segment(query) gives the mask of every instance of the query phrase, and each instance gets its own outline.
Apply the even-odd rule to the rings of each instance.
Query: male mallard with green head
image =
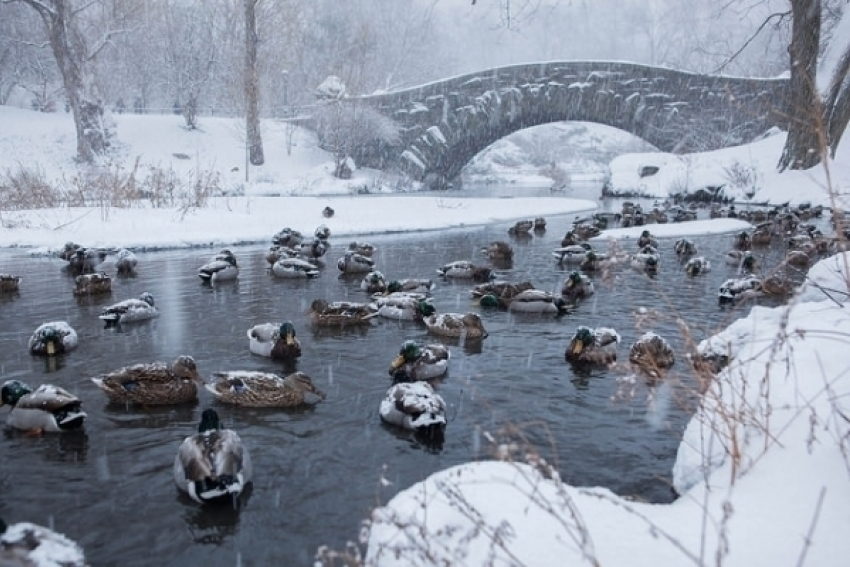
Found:
[[[252,466],[249,452],[236,432],[222,427],[217,412],[212,409],[206,409],[202,414],[197,433],[184,439],[178,449],[173,466],[173,477],[177,488],[199,503],[212,502],[233,503],[252,479]]]
[[[36,355],[43,355],[50,356],[59,354],[63,354],[75,348],[78,344],[78,336],[75,330],[65,321],[55,321],[42,324],[34,331],[28,342],[28,348],[31,354]]]
[[[9,405],[11,409],[6,422],[12,428],[38,434],[42,432],[62,432],[81,428],[87,414],[81,410],[81,400],[60,387],[44,384],[34,390],[28,385],[18,380],[10,380],[5,382],[0,390],[0,406]]]
[[[191,356],[181,355],[171,364],[158,362],[128,366],[91,379],[105,394],[111,403],[148,406],[181,404],[198,401],[198,386],[203,386],[203,381],[197,370],[196,363]]]
[[[420,345],[417,341],[407,340],[402,344],[398,354],[391,363],[389,373],[392,377],[399,371],[405,372],[411,380],[427,380],[442,376],[447,372],[450,355],[450,351],[444,345],[436,344]]]
[[[412,293],[396,292],[388,295],[382,295],[374,296],[374,306],[379,316],[395,320],[420,321],[436,312],[435,308],[428,298],[428,297],[420,293]]]
[[[572,363],[602,364],[607,365],[616,361],[616,347],[620,340],[620,336],[615,330],[608,328],[602,328],[592,329],[586,326],[579,326],[574,333],[565,352],[565,360]]]
[[[280,324],[266,323],[255,325],[246,331],[249,339],[249,351],[260,356],[269,357],[274,360],[291,361],[301,356],[301,345],[296,336],[296,331],[292,322],[288,320]]]

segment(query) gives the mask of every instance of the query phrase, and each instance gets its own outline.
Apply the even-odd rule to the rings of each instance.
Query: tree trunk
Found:
[[[256,19],[255,8],[259,0],[245,0],[246,40],[245,79],[246,114],[246,131],[249,154],[249,160],[252,165],[258,166],[264,164],[264,155],[260,128],[258,92],[257,51],[258,39],[256,29]]]
[[[56,62],[62,76],[66,95],[75,122],[77,141],[77,159],[83,162],[91,162],[97,155],[105,153],[109,143],[109,134],[103,122],[103,102],[97,97],[94,82],[89,69],[89,55],[83,38],[80,34],[74,19],[72,6],[65,0],[22,0],[36,10],[40,15],[45,25]]]
[[[831,81],[825,105],[825,114],[828,126],[828,137],[831,153],[833,157],[850,118],[850,69],[850,45],[848,45],[835,70]]]
[[[822,106],[817,89],[817,62],[821,23],[821,0],[791,0],[792,12],[792,36],[789,48],[791,74],[788,125],[788,134],[778,166],[781,171],[787,169],[807,169],[819,163],[827,145]]]

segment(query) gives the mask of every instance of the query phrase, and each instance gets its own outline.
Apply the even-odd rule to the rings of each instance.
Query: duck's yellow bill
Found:
[[[576,354],[580,354],[583,349],[583,343],[580,341],[576,341],[576,342],[573,347],[573,354],[578,355]]]
[[[292,334],[288,333],[287,335],[286,333],[285,340],[287,345],[293,345],[294,343],[294,336],[293,338]]]
[[[391,367],[392,369],[396,369],[403,365],[405,361],[404,357],[402,355],[398,355],[397,357],[392,360]]]
[[[56,351],[55,344],[51,341],[49,341],[46,346],[46,351],[48,355],[54,355]]]

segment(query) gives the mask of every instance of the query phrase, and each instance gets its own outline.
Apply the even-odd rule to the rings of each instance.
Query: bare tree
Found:
[[[258,40],[255,9],[259,0],[245,0],[245,74],[244,78],[246,113],[246,132],[250,164],[257,166],[264,164],[264,157],[259,116],[259,92],[257,62],[257,48]]]
[[[92,70],[92,63],[99,51],[107,45],[111,33],[106,34],[90,48],[78,25],[78,19],[81,13],[87,6],[78,11],[74,9],[71,0],[3,0],[4,2],[19,1],[35,9],[43,21],[54,57],[61,74],[66,96],[75,122],[77,142],[77,158],[84,162],[91,162],[98,155],[105,153],[109,145],[110,134],[103,120],[103,103],[98,94]]]

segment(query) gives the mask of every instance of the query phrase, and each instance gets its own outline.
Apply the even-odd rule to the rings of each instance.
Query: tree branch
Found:
[[[768,16],[751,36],[746,40],[742,46],[716,69],[713,73],[718,74],[722,72],[724,68],[736,58],[751,44],[771,21],[776,18],[780,22],[792,14],[791,10],[784,12],[780,12],[774,13]]]

